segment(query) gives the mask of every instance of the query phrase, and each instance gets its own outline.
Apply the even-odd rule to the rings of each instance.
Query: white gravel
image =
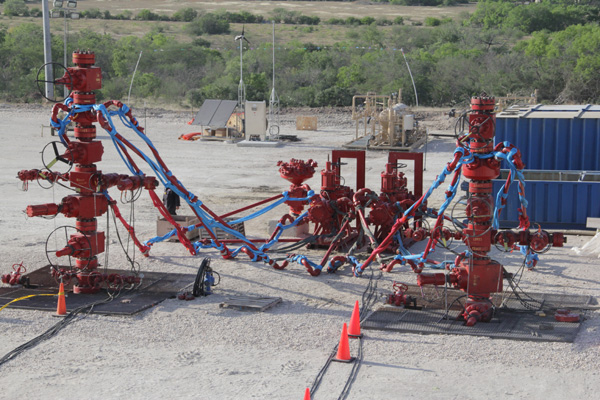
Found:
[[[369,279],[353,277],[349,269],[312,278],[296,263],[281,272],[243,257],[233,261],[222,260],[213,250],[192,258],[179,243],[159,243],[152,248],[150,258],[136,257],[143,271],[164,271],[195,274],[202,257],[212,256],[212,266],[223,278],[212,296],[187,302],[171,299],[135,316],[121,317],[91,314],[74,322],[56,336],[0,366],[0,399],[167,399],[302,399],[340,337],[342,324],[349,321],[354,301],[360,299]],[[574,343],[536,343],[450,335],[418,335],[369,330],[365,334],[363,363],[348,399],[464,399],[499,398],[532,399],[596,398],[600,388],[600,320],[596,311],[590,313]],[[283,117],[282,133],[298,135],[300,142],[273,149],[246,148],[220,142],[180,142],[176,138],[197,128],[186,124],[190,114],[153,111],[144,118],[143,109],[134,111],[170,168],[183,184],[218,214],[282,192],[290,185],[278,175],[277,160],[316,159],[320,171],[331,152],[355,136],[349,115],[320,110],[318,131],[295,131],[294,121],[298,111]],[[41,137],[41,125],[49,120],[50,107],[0,104],[2,148],[0,175],[0,273],[9,273],[13,264],[22,262],[30,271],[47,264],[43,247],[48,235],[56,227],[74,223],[62,216],[49,220],[23,216],[26,205],[60,201],[68,192],[60,187],[44,190],[33,182],[25,193],[15,177],[18,170],[41,168],[40,151],[51,139],[48,128]],[[569,236],[565,248],[554,248],[542,256],[536,270],[525,273],[521,286],[536,292],[600,295],[600,270],[597,257],[572,253],[571,247],[582,247],[591,236]],[[0,311],[0,356],[40,334],[58,321],[50,313],[9,309]],[[283,303],[263,313],[243,312],[218,307],[228,295],[282,296]],[[426,188],[451,158],[453,146],[451,139],[436,139],[429,142],[425,180]],[[314,399],[337,399],[353,366],[346,364],[332,364]],[[135,229],[142,240],[154,237],[157,214],[146,194],[135,204]],[[388,153],[370,150],[367,154],[367,186],[379,192],[381,175]],[[98,134],[105,147],[102,172],[128,173],[105,134]],[[390,293],[392,279],[415,283],[415,275],[398,267],[379,282],[378,293]],[[287,210],[282,207],[257,221],[246,224],[246,231],[253,236],[266,236],[266,221],[280,218]],[[109,266],[126,269],[124,257],[115,241],[110,248]],[[493,257],[513,272],[520,265],[518,256],[493,253]],[[429,117],[434,130],[452,125],[441,113]],[[354,183],[352,161],[343,170],[348,184]],[[318,172],[308,183],[316,190],[321,186]],[[315,261],[322,252],[306,252]],[[357,352],[357,341],[351,341],[351,352]],[[123,215],[128,215],[129,207],[121,204]],[[412,188],[412,168],[406,170]],[[103,228],[107,221],[100,217],[99,224]],[[119,191],[111,190],[116,199]]]

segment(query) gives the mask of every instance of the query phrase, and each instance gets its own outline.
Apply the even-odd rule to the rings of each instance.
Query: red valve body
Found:
[[[290,198],[306,198],[309,190],[311,190],[309,186],[303,183],[314,175],[315,167],[317,167],[317,163],[311,159],[307,161],[295,159],[292,159],[288,162],[279,161],[276,165],[280,166],[279,172],[281,177],[291,182],[288,192]],[[290,207],[290,214],[294,215],[298,215],[302,213],[304,209],[304,206],[308,204],[308,201],[288,201],[284,202]]]
[[[72,113],[76,105],[89,105],[97,103],[94,91],[102,88],[102,75],[100,67],[94,67],[95,53],[75,51],[73,55],[74,67],[67,68],[67,73],[55,82],[66,85],[71,91],[72,103],[57,104],[53,107],[51,119],[58,123],[58,111],[70,112],[70,119],[75,123],[75,140],[64,139],[67,143],[67,150],[57,160],[75,164],[71,172],[64,174],[38,170],[22,171],[18,172],[18,178],[25,182],[42,178],[50,181],[67,180],[77,194],[65,197],[60,204],[29,205],[26,211],[28,216],[53,215],[62,213],[69,218],[76,218],[76,226],[78,233],[70,235],[65,246],[55,251],[56,257],[75,257],[74,271],[61,270],[57,274],[68,279],[76,275],[78,281],[73,289],[75,293],[93,293],[99,291],[101,282],[125,282],[124,277],[106,279],[97,271],[98,263],[97,256],[105,251],[105,233],[98,230],[96,218],[106,213],[110,204],[108,199],[102,192],[115,185],[120,191],[144,188],[150,190],[158,187],[158,181],[153,177],[104,174],[98,170],[96,164],[102,160],[104,150],[101,142],[96,140],[96,122],[108,129],[112,129],[100,111],[90,110]],[[104,103],[104,107],[115,106],[120,108],[124,105],[116,100]],[[134,125],[138,125],[129,110],[126,114]]]

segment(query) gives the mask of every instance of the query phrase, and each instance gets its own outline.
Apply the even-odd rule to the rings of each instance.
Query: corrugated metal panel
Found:
[[[600,119],[586,118],[531,118],[538,112],[534,111],[526,117],[512,117],[497,115],[495,143],[507,141],[517,146],[522,153],[522,157],[527,169],[560,170],[588,170],[595,171],[600,170]]]
[[[600,217],[600,181],[578,181],[528,180],[528,171],[525,171],[526,186],[525,193],[528,203],[527,212],[531,222],[539,223],[543,229],[586,229],[586,217]],[[500,225],[504,228],[513,228],[518,226],[518,209],[520,205],[517,193],[516,182],[508,193],[507,204],[500,216]],[[506,180],[493,180],[493,191],[497,194]]]
[[[600,115],[600,105],[539,105],[517,106],[510,107],[498,114],[499,117],[506,118],[591,118],[598,118]]]

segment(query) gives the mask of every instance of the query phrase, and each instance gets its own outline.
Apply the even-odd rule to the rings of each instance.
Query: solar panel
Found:
[[[203,105],[197,113],[192,124],[193,125],[199,125],[214,128],[219,128],[226,127],[227,122],[235,109],[237,102],[232,100],[219,100],[209,99],[204,101]]]

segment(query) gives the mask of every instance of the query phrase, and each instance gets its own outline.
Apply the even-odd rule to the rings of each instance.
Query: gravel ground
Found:
[[[156,243],[149,258],[136,257],[142,270],[195,274],[201,259],[208,256],[222,279],[212,296],[187,302],[171,299],[132,317],[93,315],[81,316],[54,337],[0,366],[3,399],[30,398],[84,399],[117,398],[146,399],[180,398],[201,399],[299,399],[313,382],[339,340],[342,324],[349,321],[353,306],[367,288],[369,275],[355,279],[349,269],[312,278],[297,263],[279,271],[241,257],[234,261],[223,260],[212,250],[193,258],[177,243]],[[348,399],[467,399],[494,398],[561,399],[568,398],[595,399],[600,388],[600,321],[597,312],[590,312],[574,343],[536,343],[451,335],[420,335],[368,330],[363,341],[364,358]],[[134,110],[172,172],[210,208],[219,214],[282,192],[289,184],[278,176],[277,160],[316,159],[321,170],[330,152],[355,137],[349,113],[330,110],[293,110],[282,116],[282,133],[297,135],[302,141],[277,148],[247,148],[219,142],[176,140],[179,136],[195,129],[187,124],[190,114],[154,110],[146,113]],[[51,220],[25,217],[22,211],[27,205],[58,202],[69,192],[59,187],[44,190],[34,183],[24,192],[15,176],[20,169],[41,168],[40,151],[52,139],[47,128],[41,137],[41,124],[47,124],[51,107],[0,104],[4,153],[0,170],[0,273],[10,273],[12,264],[22,262],[30,271],[47,264],[43,247],[51,230],[73,222],[61,216]],[[600,273],[596,254],[575,254],[570,248],[583,246],[591,237],[570,235],[565,248],[553,248],[543,256],[535,271],[525,272],[521,286],[527,291],[600,296]],[[0,311],[1,336],[0,355],[5,354],[58,323],[51,313],[8,309]],[[274,296],[284,299],[281,304],[263,313],[243,312],[217,306],[229,295]],[[428,142],[425,187],[429,186],[452,156],[453,140],[442,137]],[[338,399],[353,365],[331,364],[313,399]],[[135,230],[142,240],[154,237],[157,214],[146,194],[135,205]],[[387,153],[376,151],[367,152],[367,186],[378,191]],[[100,166],[103,172],[127,173],[106,134],[99,133],[106,152]],[[389,293],[393,279],[415,284],[415,275],[398,267],[378,280],[377,296]],[[276,220],[287,211],[283,207],[245,226],[249,235],[265,237],[267,220]],[[319,131],[295,131],[295,116],[306,112],[319,117]],[[441,131],[451,129],[452,121],[440,111],[426,115],[429,128]],[[124,256],[113,239],[108,263],[112,268],[126,268]],[[519,257],[495,252],[491,255],[512,272],[520,266]],[[355,166],[350,162],[343,170],[351,184]],[[317,190],[321,184],[318,173],[307,183]],[[305,254],[316,261],[323,253],[306,250]],[[351,341],[351,353],[357,354],[357,341]],[[432,205],[438,204],[444,193],[432,199]],[[121,205],[122,214],[129,215],[128,206]],[[406,169],[411,187],[413,170]]]

